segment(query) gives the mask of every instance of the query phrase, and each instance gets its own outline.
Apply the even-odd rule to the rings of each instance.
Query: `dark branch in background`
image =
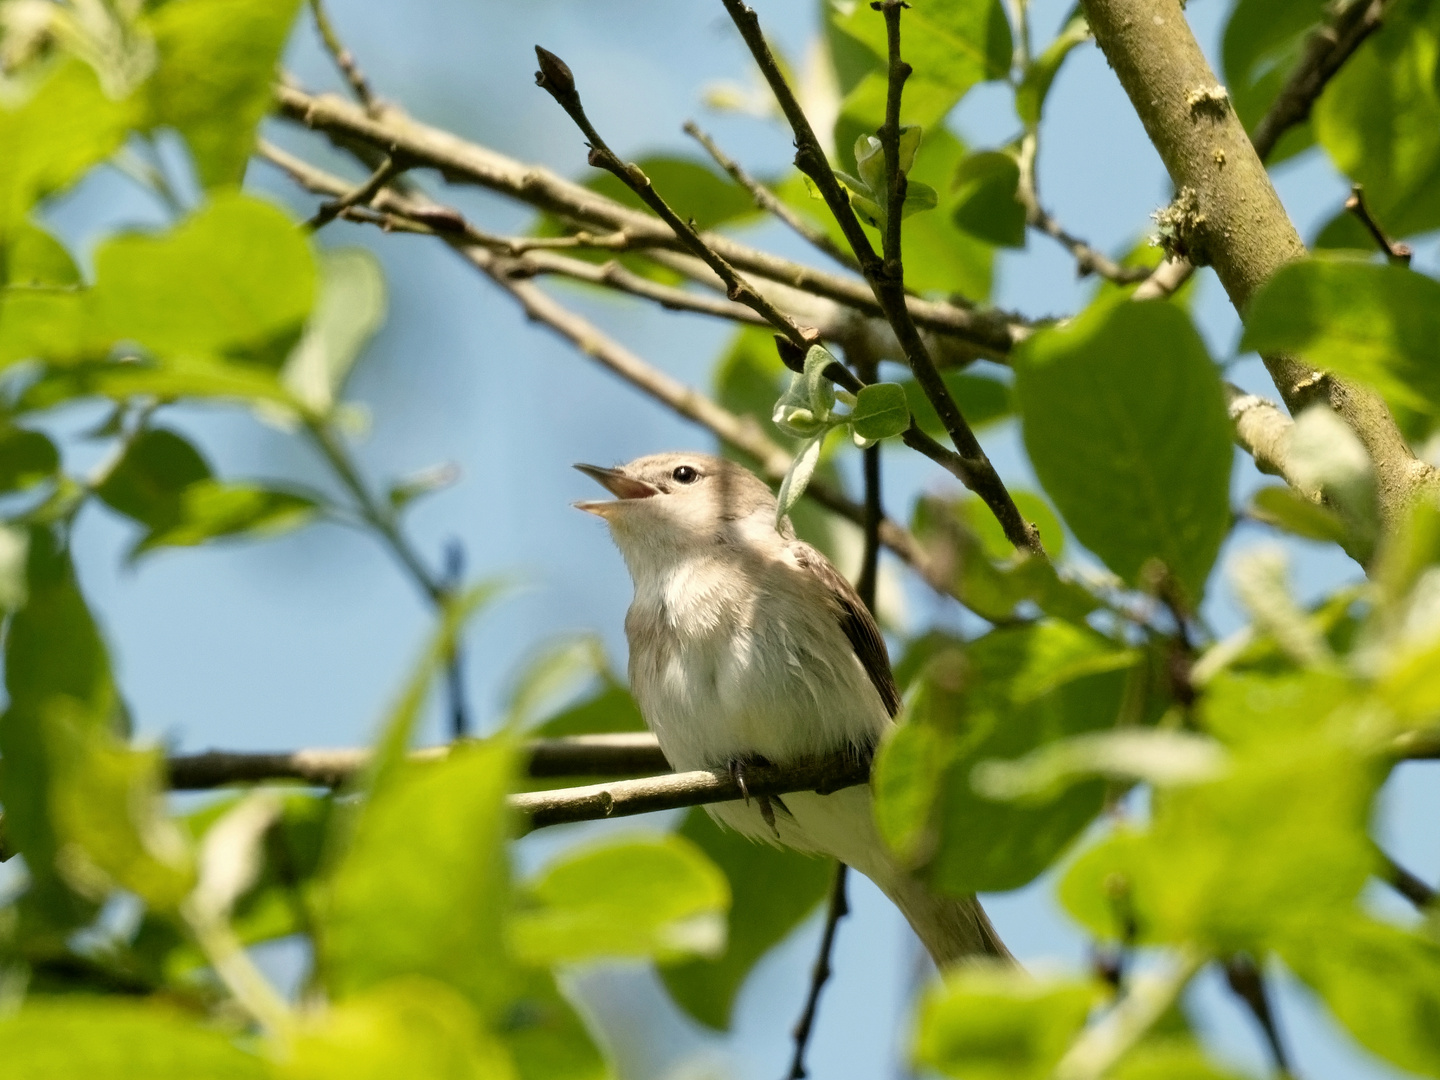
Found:
[[[482,244],[469,242],[469,226],[455,210],[386,188],[375,197],[375,208],[384,222],[435,236],[450,244],[468,262],[521,304],[527,315],[571,341],[577,349],[682,416],[705,427],[722,440],[753,458],[764,475],[777,482],[789,468],[791,455],[770,439],[751,418],[738,416],[641,359],[584,318],[565,308],[532,282],[512,276],[511,263]],[[908,531],[888,518],[880,521],[880,540],[941,594],[952,595],[950,581]],[[271,145],[261,143],[261,154],[312,192],[329,195],[350,191],[351,185]],[[817,480],[806,489],[806,497],[860,525],[865,524],[865,509]]]
[[[1304,53],[1266,114],[1256,126],[1251,140],[1262,161],[1267,158],[1287,130],[1307,120],[1315,103],[1329,81],[1367,38],[1378,29],[1392,0],[1357,0],[1340,10],[1330,23],[1316,31],[1308,41]]]
[[[1359,183],[1352,185],[1351,193],[1344,204],[1344,208],[1358,219],[1370,234],[1377,246],[1386,256],[1389,262],[1396,265],[1409,266],[1413,255],[1413,250],[1409,244],[1391,241],[1371,214],[1363,196],[1363,186]]]
[[[351,781],[371,760],[370,749],[341,748],[337,749],[303,749],[286,753],[212,751],[169,758],[167,768],[171,790],[207,790],[231,784],[290,780],[320,787],[340,787]],[[574,776],[625,777],[669,771],[669,766],[653,735],[646,733],[625,733],[528,740],[521,750],[527,775],[533,778]],[[449,745],[412,751],[411,758],[417,761],[440,761],[452,751]]]
[[[1418,909],[1424,912],[1434,905],[1437,895],[1436,890],[1396,861],[1392,856],[1377,847],[1376,854],[1381,863],[1380,877],[1414,905]]]
[[[793,1031],[794,1051],[787,1080],[803,1080],[808,1074],[804,1062],[807,1046],[814,1027],[821,992],[832,973],[831,958],[839,920],[849,913],[847,894],[848,867],[842,863],[836,863],[827,909],[826,921],[811,978],[810,989],[801,1015]]]
[[[457,633],[446,658],[445,675],[451,725],[451,738],[461,739],[472,735],[464,683],[462,641]],[[465,549],[462,542],[457,538],[450,541],[445,550],[445,565],[442,586],[449,595],[455,595],[463,585],[465,565]]]
[[[953,441],[959,456],[946,466],[987,504],[1002,526],[1008,539],[1018,548],[1044,556],[1037,530],[1024,520],[937,371],[907,305],[903,283],[903,268],[877,255],[831,167],[812,128],[767,44],[755,13],[740,0],[722,0],[765,77],[793,131],[797,150],[794,164],[815,183],[856,256],[864,276],[896,336],[905,359]],[[897,101],[903,79],[895,80],[902,62],[893,48],[890,93]],[[902,438],[910,447],[926,452],[918,438],[919,430],[913,423]],[[898,6],[885,11],[886,19],[899,16]]]
[[[854,255],[841,249],[822,231],[801,217],[720,148],[713,139],[691,120],[684,125],[684,131],[702,145],[719,166],[727,172],[735,182],[749,193],[757,206],[777,218],[818,250],[850,269],[858,271],[859,267]]]
[[[628,187],[667,224],[689,253],[703,260],[725,283],[728,298],[753,309],[801,348],[814,343],[819,333],[812,328],[804,330],[787,314],[779,310],[703,240],[692,221],[682,220],[655,189],[650,180],[636,164],[624,162],[611,151],[586,114],[571,71],[561,59],[539,46],[535,47],[540,69],[536,74],[536,83],[554,98],[586,136],[590,147],[589,164],[608,171]]]
[[[375,111],[376,101],[365,76],[353,56],[340,40],[320,0],[310,0],[311,10],[324,46],[359,102],[368,111]]]
[[[1232,991],[1244,1002],[1260,1026],[1278,1073],[1284,1076],[1293,1076],[1288,1057],[1279,1033],[1262,973],[1248,956],[1238,955],[1225,962],[1224,967],[1227,982]]]
[[[1312,35],[1303,54],[1273,103],[1251,134],[1251,142],[1261,161],[1266,161],[1284,134],[1308,118],[1314,105],[1330,80],[1365,40],[1380,27],[1387,9],[1394,0],[1357,0],[1341,10],[1331,21]],[[1174,292],[1188,280],[1195,268],[1186,260],[1172,260],[1156,269],[1134,294],[1135,299],[1161,298]]]

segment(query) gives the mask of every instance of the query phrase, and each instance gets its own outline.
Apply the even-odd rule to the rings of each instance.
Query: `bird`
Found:
[[[902,706],[883,635],[853,587],[819,550],[798,539],[766,483],[738,463],[706,453],[670,452],[646,456],[614,468],[576,464],[615,498],[574,503],[605,521],[630,573],[635,593],[625,619],[631,693],[671,766],[679,771],[729,769],[742,779],[746,763],[785,764],[843,753],[869,759]],[[899,908],[941,969],[972,956],[1011,958],[976,897],[940,894],[890,853],[874,821],[869,784],[825,794],[806,792],[706,806],[717,822],[755,840],[836,859],[870,878]]]

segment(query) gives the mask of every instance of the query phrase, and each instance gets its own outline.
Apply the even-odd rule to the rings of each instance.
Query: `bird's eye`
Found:
[[[688,465],[682,465],[675,468],[672,473],[673,479],[682,484],[691,484],[699,479],[699,474],[696,469]]]

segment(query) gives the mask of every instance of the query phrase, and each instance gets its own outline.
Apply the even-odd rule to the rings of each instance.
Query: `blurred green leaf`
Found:
[[[1261,488],[1252,496],[1251,513],[1257,519],[1298,536],[1323,542],[1343,543],[1347,536],[1346,526],[1337,514],[1318,503],[1314,502],[1287,486],[1270,485]]]
[[[1440,16],[1430,4],[1400,5],[1383,27],[1352,56],[1332,79],[1313,110],[1314,133],[1338,170],[1365,187],[1367,207],[1389,236],[1408,236],[1440,227],[1440,89],[1437,85],[1437,59],[1440,55]]]
[[[943,381],[972,429],[977,430],[1007,417],[1014,412],[1013,396],[1010,385],[998,379],[965,371],[948,371],[943,374]],[[901,384],[905,388],[910,409],[918,426],[927,433],[937,437],[946,435],[944,427],[924,391],[914,379],[904,379]]]
[[[1440,412],[1440,282],[1403,267],[1334,259],[1309,259],[1282,267],[1252,299],[1241,347],[1263,352],[1284,351],[1301,353],[1313,365],[1370,385],[1395,403],[1433,415]]]
[[[1024,247],[1026,238],[1026,211],[1016,197],[1020,177],[1018,164],[1013,156],[1004,152],[991,151],[971,154],[962,160],[952,182],[954,196],[951,217],[957,227],[988,243],[1010,247]]]
[[[956,501],[953,508],[980,541],[986,553],[993,558],[1000,559],[1015,556],[1015,550],[993,513],[979,497],[967,497]],[[1065,535],[1059,519],[1046,501],[1036,493],[1012,487],[1010,493],[1023,518],[1037,527],[1046,551],[1052,560],[1059,560],[1064,550]]]
[[[391,1080],[401,1076],[418,1080],[508,1080],[515,1075],[514,1066],[500,1041],[483,1029],[471,1004],[445,984],[427,978],[411,976],[388,980],[363,993],[320,1010],[286,1042],[275,1076],[284,1080]]]
[[[48,232],[29,221],[21,221],[12,226],[0,246],[0,286],[28,288],[47,287],[70,287],[79,285],[81,280],[79,271],[66,248]]]
[[[162,1004],[119,1000],[100,1000],[78,996],[61,998],[29,998],[19,1012],[0,1020],[0,1037],[5,1045],[5,1071],[28,1080],[140,1080],[268,1080],[274,1075],[268,1061],[244,1050],[222,1032]]]
[[[1172,730],[1133,728],[1086,733],[1046,744],[1013,761],[981,761],[971,773],[972,787],[984,797],[1000,800],[1048,801],[1077,781],[1097,776],[1128,782],[1142,782],[1157,786],[1173,786],[1213,780],[1226,770],[1226,754],[1217,742],[1205,736]]]
[[[439,763],[423,765],[399,762],[372,791],[350,830],[345,850],[328,883],[318,946],[322,970],[332,992],[342,1000],[400,975],[424,975],[449,984],[467,997],[488,1018],[508,1000],[504,918],[508,902],[507,871],[503,843],[507,829],[504,799],[512,769],[512,751],[507,741],[493,740],[456,751]]]
[[[871,443],[901,434],[909,427],[910,419],[907,395],[904,387],[895,383],[877,383],[863,387],[857,397],[857,401],[851,415],[851,425],[856,438]]]
[[[317,300],[301,339],[285,363],[281,379],[294,396],[315,414],[323,416],[332,409],[358,356],[384,320],[386,312],[385,280],[377,258],[364,248],[347,248],[325,251],[320,258],[320,286]]]
[[[561,994],[554,976],[549,970],[515,969],[510,982],[511,1002],[500,1032],[523,1080],[612,1080],[614,1075],[576,1010]]]
[[[762,213],[748,192],[728,178],[717,173],[708,165],[694,160],[650,155],[636,162],[660,195],[683,220],[693,219],[700,230],[709,230],[724,224],[757,217]],[[589,180],[586,186],[625,205],[640,209],[646,209],[644,202],[613,174],[605,173]]]
[[[1148,560],[1158,559],[1178,581],[1192,603],[1198,602],[1230,520],[1231,429],[1218,374],[1201,339],[1186,314],[1168,303],[1111,303],[1095,305],[1067,327],[1039,332],[1018,349],[1014,366],[1026,446],[1039,478],[1079,541],[1128,582],[1137,583]]]
[[[666,966],[660,974],[674,1000],[694,1018],[714,1029],[729,1030],[735,999],[756,963],[807,918],[826,894],[832,874],[832,863],[764,843],[720,827],[701,807],[690,809],[678,833],[696,845],[727,877],[732,898],[727,917],[728,929],[724,951],[712,958],[692,959]]]
[[[1065,25],[1040,56],[1034,59],[1025,71],[1015,96],[1015,108],[1022,122],[1032,128],[1038,126],[1050,88],[1060,68],[1073,49],[1091,38],[1088,24],[1078,11],[1068,19]]]
[[[1336,1018],[1369,1050],[1404,1070],[1430,1076],[1440,1076],[1440,1042],[1435,1038],[1440,1017],[1440,946],[1434,939],[1367,918],[1357,912],[1302,927],[1278,942],[1278,950],[1288,966],[1323,998]]]
[[[1162,1038],[1147,1038],[1125,1055],[1120,1062],[1107,1076],[1115,1080],[1242,1080],[1241,1074],[1220,1067],[1208,1059],[1201,1047],[1189,1038],[1166,1037]]]
[[[906,10],[901,19],[902,56],[914,69],[914,74],[906,84],[906,96],[917,82],[934,82],[952,93],[956,101],[978,82],[1003,78],[1010,69],[1013,46],[1009,22],[999,0],[934,0]],[[850,14],[836,18],[836,28],[865,46],[877,61],[889,61],[885,17],[867,4],[856,4]]]
[[[61,63],[28,99],[14,108],[0,107],[0,146],[7,148],[0,160],[0,254],[8,264],[12,232],[38,200],[67,187],[121,146],[132,115],[131,103],[112,101],[101,88],[94,71],[86,64],[73,59]]]
[[[244,176],[246,163],[253,149],[256,129],[271,104],[278,63],[301,0],[171,0],[152,9],[144,23],[155,39],[160,63],[144,87],[148,108],[147,127],[175,127],[187,141],[202,185],[208,188],[239,184]]]
[[[229,483],[203,478],[188,485],[180,495],[176,520],[162,528],[155,528],[138,542],[131,557],[159,548],[170,546],[193,546],[221,538],[273,536],[299,528],[314,519],[320,511],[316,501],[308,495],[246,483]]]
[[[1090,1012],[1104,997],[1101,986],[1084,981],[1035,977],[1014,967],[975,963],[946,972],[942,985],[927,992],[921,1003],[914,1058],[921,1065],[964,1080],[1041,1080],[1048,1077],[1084,1024]]]
[[[1309,35],[1327,18],[1324,0],[1237,0],[1226,25],[1221,51],[1225,81],[1235,112],[1250,133],[1275,101],[1302,55]],[[1314,138],[1308,119],[1286,133],[1269,156],[1268,164],[1275,164],[1309,147]]]
[[[59,469],[59,455],[54,445],[47,436],[36,431],[6,425],[0,427],[0,493],[26,489],[54,475]]]
[[[1372,868],[1373,858],[1365,829],[1370,800],[1379,782],[1378,770],[1351,750],[1321,739],[1264,744],[1264,751],[1236,757],[1231,773],[1216,782],[1171,790],[1156,796],[1153,825],[1145,832],[1121,831],[1080,856],[1059,886],[1061,903],[1092,932],[1111,939],[1125,936],[1124,922],[1132,919],[1138,942],[1196,941],[1218,951],[1261,950],[1307,919],[1350,910]]]
[[[541,966],[600,958],[651,957],[661,964],[694,955],[715,956],[724,949],[725,913],[731,902],[726,878],[698,847],[679,835],[670,835],[614,841],[566,853],[520,890],[522,898],[510,924],[510,940],[518,959]]]
[[[130,442],[123,455],[95,489],[98,497],[113,509],[145,526],[154,534],[176,526],[183,517],[183,494],[192,484],[210,479],[211,471],[203,457],[185,438],[168,429],[156,427],[146,429]]]

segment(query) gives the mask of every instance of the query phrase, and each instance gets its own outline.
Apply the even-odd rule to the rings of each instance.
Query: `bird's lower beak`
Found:
[[[575,468],[595,480],[615,496],[616,500],[581,501],[573,504],[578,509],[604,517],[610,510],[626,501],[647,498],[660,493],[659,489],[649,483],[629,476],[617,469],[609,469],[586,464],[575,464]]]

